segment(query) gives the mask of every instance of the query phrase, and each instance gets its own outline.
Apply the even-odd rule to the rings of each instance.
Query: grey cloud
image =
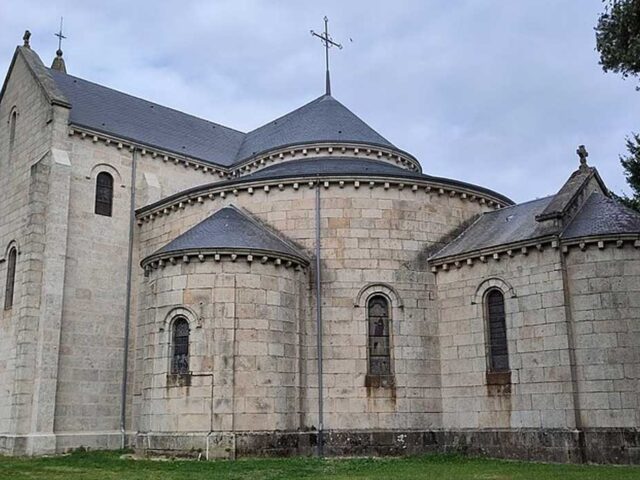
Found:
[[[333,37],[345,44],[344,49],[331,55],[334,95],[398,146],[419,157],[426,173],[456,178],[494,188],[520,202],[554,192],[577,165],[576,145],[585,142],[590,152],[590,162],[598,167],[609,187],[618,192],[626,188],[617,155],[624,152],[624,135],[637,130],[640,95],[634,91],[634,83],[600,71],[592,30],[603,3],[599,0],[447,1],[443,0],[369,1],[269,1],[265,0],[156,2],[148,0],[96,2],[6,0],[0,4],[0,69],[6,69],[25,28],[31,28],[33,47],[48,64],[56,48],[55,32],[59,16],[63,14],[69,39],[63,47],[70,73],[243,130],[252,129],[309,101],[323,92],[323,58],[321,46],[309,34],[309,28],[322,29],[322,16],[330,16]]]

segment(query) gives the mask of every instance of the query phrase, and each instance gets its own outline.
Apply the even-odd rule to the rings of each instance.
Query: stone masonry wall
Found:
[[[131,184],[133,152],[127,148],[119,149],[113,142],[109,145],[76,135],[69,135],[67,127],[56,139],[69,154],[73,168],[70,188],[67,260],[64,282],[64,308],[60,340],[60,377],[56,399],[55,429],[58,437],[58,449],[63,450],[81,445],[105,448],[118,447],[121,441],[120,422],[123,346],[125,324],[127,261],[131,204]],[[201,183],[215,181],[216,177],[183,166],[165,162],[136,152],[136,205],[140,206],[175,192]],[[96,178],[101,171],[109,172],[114,178],[113,213],[111,217],[96,215],[94,209]],[[136,271],[139,267],[135,261],[132,268]],[[135,347],[132,334],[131,351]]]
[[[541,252],[530,248],[528,255],[516,254],[513,258],[503,257],[498,261],[488,257],[487,263],[478,262],[445,271],[439,270],[437,276],[438,301],[440,313],[440,338],[442,371],[443,423],[444,428],[575,428],[567,329],[561,264],[558,250],[549,248]],[[491,286],[502,289],[505,296],[506,323],[511,374],[511,386],[487,385],[486,325],[484,316],[483,295]]]
[[[147,278],[139,334],[144,340],[139,367],[144,368],[138,428],[157,449],[162,443],[163,435],[197,435],[179,445],[184,449],[197,448],[210,432],[296,430],[300,423],[302,385],[300,355],[305,333],[301,321],[307,280],[305,272],[270,263],[248,262],[240,257],[235,263],[229,260],[181,263],[153,271]],[[178,315],[187,318],[190,328],[189,365],[190,375],[172,375],[170,371],[172,323]]]
[[[0,311],[0,452],[23,452],[38,448],[32,443],[41,439],[46,443],[53,427],[52,416],[49,412],[50,400],[55,391],[56,369],[54,363],[51,370],[39,371],[42,362],[57,356],[56,319],[59,313],[56,309],[61,296],[56,292],[48,292],[45,283],[51,281],[57,259],[51,250],[51,261],[45,260],[46,242],[52,242],[59,232],[60,220],[65,214],[65,185],[68,181],[67,162],[63,155],[54,157],[51,152],[53,135],[66,123],[67,111],[61,107],[51,107],[21,55],[17,55],[0,107],[0,256],[3,260],[10,243],[15,242],[20,252],[17,259],[13,309]],[[18,113],[13,150],[9,149],[10,115],[14,108]],[[6,261],[0,263],[0,301],[3,307],[6,279]],[[60,201],[61,209],[48,209],[47,204],[55,198]],[[44,322],[39,321],[45,309],[49,315]],[[52,446],[44,445],[44,451]],[[28,437],[32,432],[38,435]]]
[[[459,198],[392,187],[358,188],[346,182],[342,188],[336,185],[321,189],[322,259],[322,282],[324,334],[325,429],[427,428],[440,426],[440,372],[437,315],[434,298],[434,276],[426,268],[424,249],[486,207]],[[311,258],[315,241],[315,189],[302,182],[299,189],[273,187],[268,193],[257,187],[252,196],[246,192],[193,204],[140,226],[140,258],[144,258],[225,205],[232,204],[243,207],[305,248]],[[392,284],[392,359],[396,386],[392,388],[366,387],[367,357],[366,297],[382,289],[381,284]],[[318,428],[314,296],[310,294],[307,307],[305,344],[302,353],[305,390],[300,428]],[[354,307],[360,290],[366,290],[360,303]],[[315,275],[312,271],[309,276],[312,289]]]
[[[578,387],[582,422],[585,428],[640,428],[640,250],[629,243],[620,248],[615,248],[615,242],[609,242],[604,250],[593,245],[582,251],[574,246],[566,257],[573,320],[575,324],[575,339]]]

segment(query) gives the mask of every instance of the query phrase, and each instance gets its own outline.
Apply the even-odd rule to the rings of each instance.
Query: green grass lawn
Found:
[[[190,480],[207,479],[225,480],[316,479],[465,479],[494,480],[525,479],[620,479],[640,479],[640,467],[616,466],[590,466],[545,464],[505,461],[444,455],[434,455],[406,458],[362,459],[331,459],[321,460],[313,458],[275,459],[252,459],[248,460],[200,462],[191,460],[164,461],[156,460],[133,460],[122,456],[120,452],[83,452],[64,456],[36,459],[0,457],[0,479],[60,479],[64,480],[121,479],[186,479]]]

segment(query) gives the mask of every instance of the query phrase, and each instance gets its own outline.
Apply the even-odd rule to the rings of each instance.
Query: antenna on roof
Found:
[[[342,50],[342,45],[332,40],[328,32],[328,19],[325,15],[324,20],[324,32],[319,34],[312,30],[309,32],[314,36],[320,38],[325,48],[326,77],[326,95],[331,95],[330,77],[329,68],[329,48],[334,46]]]
[[[63,53],[61,48],[62,40],[68,38],[63,35],[63,17],[61,17],[59,31],[53,35],[58,37],[58,48],[56,52],[56,56],[52,64],[51,68],[66,73],[66,67],[63,57],[62,59]]]

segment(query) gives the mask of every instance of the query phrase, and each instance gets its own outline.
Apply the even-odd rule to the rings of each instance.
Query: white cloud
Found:
[[[350,1],[186,0],[180,2],[134,1],[86,1],[4,0],[0,5],[0,69],[6,69],[25,28],[32,29],[32,45],[47,64],[54,56],[59,15],[64,15],[68,38],[63,47],[70,73],[243,130],[252,129],[323,93],[323,49],[308,31],[322,29],[322,16],[330,16],[332,35],[346,47],[332,55],[333,94],[395,144],[419,157],[426,173],[460,179],[496,189],[520,201],[553,193],[577,165],[576,145],[586,143],[591,159],[614,192],[626,189],[617,156],[624,151],[624,136],[638,128],[639,97],[633,82],[603,74],[597,63],[593,28],[603,3],[599,0],[522,0],[517,2],[460,0]]]

